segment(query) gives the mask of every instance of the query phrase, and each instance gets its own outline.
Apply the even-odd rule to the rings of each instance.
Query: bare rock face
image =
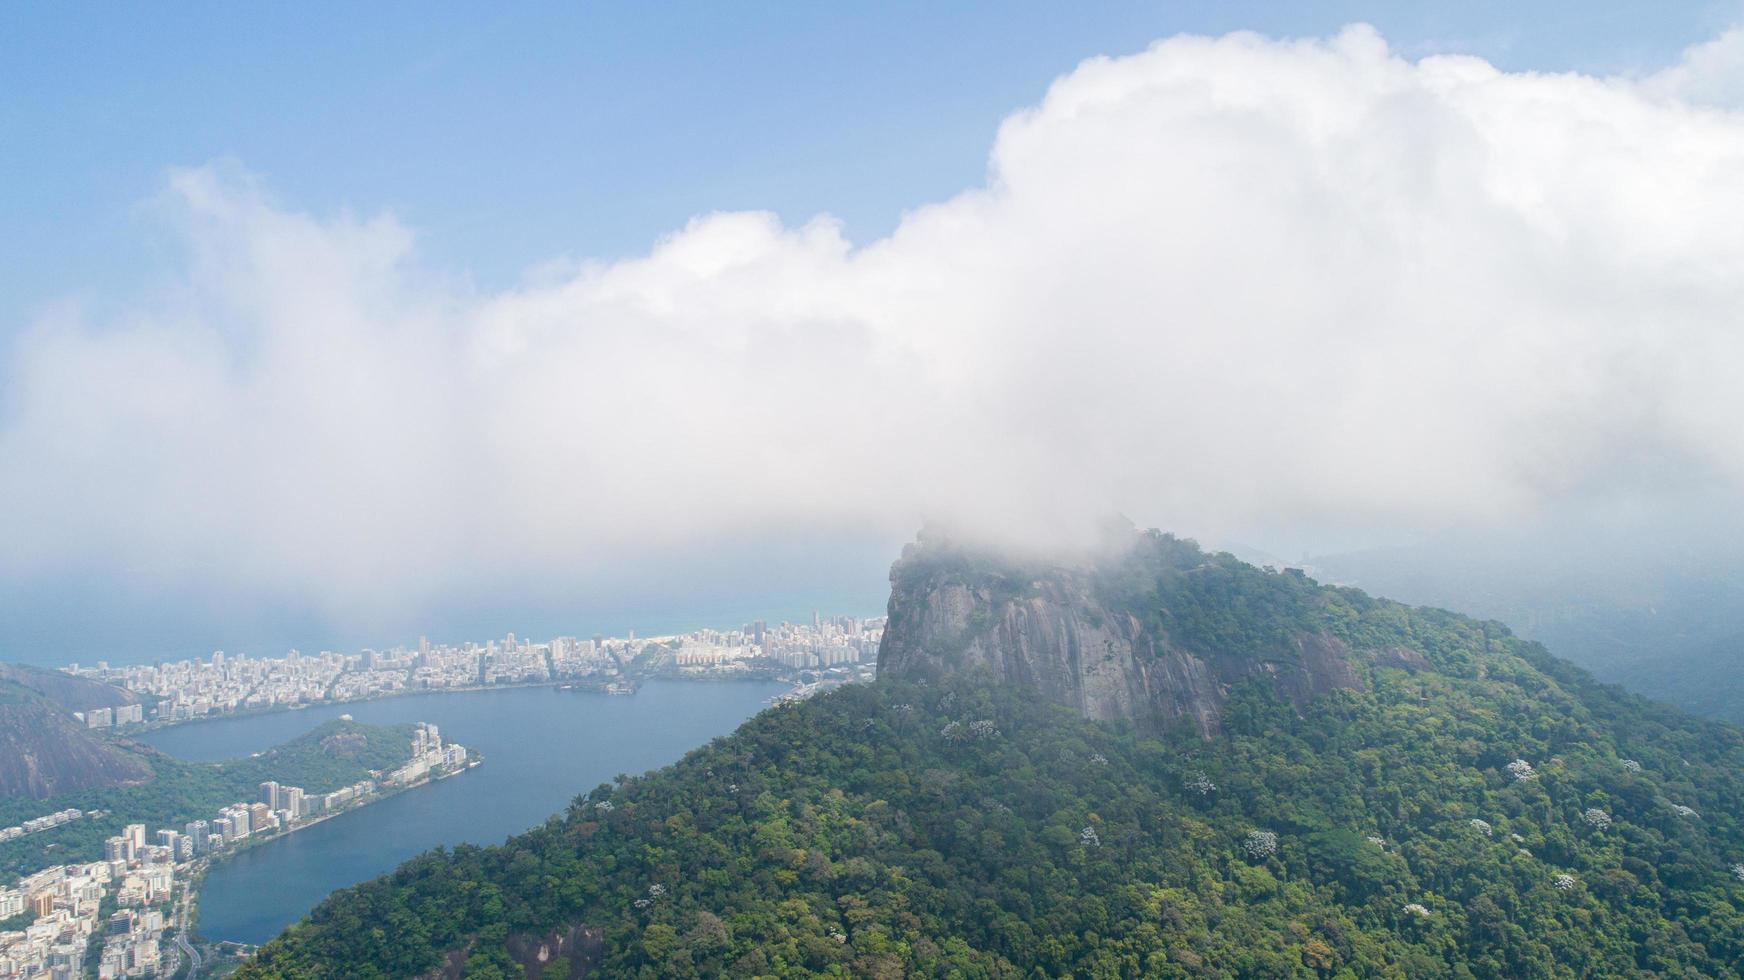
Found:
[[[1018,562],[967,550],[925,535],[893,566],[889,618],[879,654],[879,673],[895,677],[970,673],[1028,687],[1095,720],[1130,719],[1150,725],[1188,724],[1207,736],[1217,730],[1231,685],[1255,678],[1295,705],[1339,689],[1363,689],[1368,655],[1359,655],[1307,615],[1317,586],[1297,574],[1262,571],[1225,555],[1207,556],[1190,541],[1133,532],[1130,541],[1097,557],[1057,563]],[[1384,654],[1389,666],[1413,666],[1424,661],[1415,651],[1392,649]],[[1207,621],[1208,607],[1227,618]]]
[[[142,782],[152,777],[152,770],[144,758],[111,744],[85,728],[57,706],[17,686],[0,682],[0,801],[18,798],[43,799],[84,789]]]

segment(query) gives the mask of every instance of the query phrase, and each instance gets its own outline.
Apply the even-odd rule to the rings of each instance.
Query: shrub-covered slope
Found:
[[[1739,731],[1617,692],[1492,624],[1398,605],[1225,561],[1179,554],[1148,572],[1136,565],[1110,571],[1134,614],[1227,658],[1303,631],[1332,633],[1359,655],[1349,658],[1357,682],[1293,703],[1259,673],[1234,680],[1221,692],[1218,727],[1087,720],[1021,684],[991,682],[971,669],[845,689],[798,706],[772,709],[670,768],[581,796],[566,813],[503,846],[428,853],[382,879],[338,893],[261,952],[243,976],[963,976],[1533,977],[1744,976],[1744,741]]]

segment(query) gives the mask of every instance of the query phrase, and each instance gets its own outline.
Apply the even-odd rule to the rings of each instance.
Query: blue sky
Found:
[[[1405,58],[1448,52],[1479,55],[1505,71],[1647,76],[1744,19],[1742,3],[1583,3],[988,3],[344,4],[0,4],[0,437],[7,436],[25,328],[66,300],[82,308],[93,337],[49,331],[31,417],[10,460],[0,440],[0,499],[73,502],[0,517],[0,531],[38,539],[0,589],[0,656],[46,661],[394,642],[426,631],[444,638],[676,625],[806,613],[814,604],[862,613],[880,606],[893,526],[914,527],[857,499],[774,541],[753,538],[771,519],[723,505],[717,536],[699,517],[691,539],[666,539],[657,559],[619,575],[585,577],[592,592],[537,587],[553,563],[441,579],[413,600],[395,594],[365,612],[334,600],[317,562],[276,579],[277,566],[305,560],[302,524],[261,541],[257,567],[214,556],[240,527],[252,531],[277,517],[236,511],[202,528],[187,471],[231,464],[210,453],[234,432],[188,436],[181,458],[128,443],[130,417],[165,404],[161,390],[135,397],[124,372],[94,386],[98,405],[52,394],[134,354],[102,345],[193,275],[187,231],[163,216],[188,204],[170,190],[176,168],[257,178],[271,207],[219,179],[215,196],[249,216],[211,240],[248,247],[291,229],[335,262],[377,272],[334,216],[388,214],[415,235],[415,266],[481,309],[519,299],[512,287],[546,263],[640,256],[699,214],[773,210],[789,230],[828,212],[854,245],[886,237],[911,210],[981,185],[998,125],[1088,57],[1129,55],[1179,33],[1331,38],[1347,23],[1368,22]],[[368,471],[368,457],[419,428],[367,398],[357,404],[358,435],[262,426],[292,444],[285,463],[346,459],[361,470],[332,476],[373,492],[391,488],[399,466],[546,468],[545,446],[477,444]],[[424,350],[367,337],[354,367],[395,396],[456,377],[439,364],[395,389],[391,370]],[[310,409],[242,370],[214,387],[240,417]],[[1246,516],[1265,536],[1251,543],[1295,555],[1299,514],[1325,504],[1320,498]],[[298,518],[340,553],[361,499],[339,493]],[[818,430],[688,432],[758,444],[833,440],[858,420],[821,413]],[[774,353],[831,368],[860,354],[834,351],[828,332],[778,334]],[[318,337],[286,356],[322,368],[286,387],[318,389],[351,338]],[[254,315],[204,306],[159,354],[174,369],[222,317]],[[239,463],[234,499],[277,479],[271,452]],[[1086,232],[1090,258],[1125,255],[1129,242],[1117,222]],[[1093,310],[1104,281],[1043,289],[1035,306],[1065,298]],[[962,286],[964,310],[999,309],[1004,280]],[[1112,468],[1125,493],[1168,500],[1169,482]],[[1633,456],[1595,448],[1558,492]],[[283,303],[279,271],[242,267],[247,289]],[[717,410],[711,404],[640,431],[656,442]],[[732,226],[715,238],[780,253],[762,229]],[[1506,418],[1501,426],[1566,444],[1549,413],[1526,406],[1548,434]],[[1174,408],[1109,405],[1107,418],[1166,419]],[[1423,135],[1407,127],[1375,137],[1382,157]],[[1166,327],[1139,322],[1105,338],[1114,347]],[[875,458],[871,443],[840,438],[848,465]],[[1061,404],[1093,403],[1103,389],[1062,386]],[[134,528],[161,517],[165,558]],[[136,509],[125,499],[131,479],[162,493]],[[591,527],[564,544],[578,554],[610,536]],[[647,489],[629,480],[601,499],[635,502]],[[1247,56],[1224,50],[1200,69],[1215,75]],[[1592,444],[1637,437],[1632,416]],[[517,530],[482,523],[459,532],[512,538]],[[85,548],[63,562],[54,542],[75,535]],[[1704,242],[1700,226],[1666,233],[1681,244]],[[584,464],[619,446],[572,446]],[[185,437],[199,421],[176,417],[161,429]],[[383,558],[381,578],[421,574]],[[1074,452],[1088,440],[1069,430],[1059,443]],[[623,472],[588,473],[581,483],[609,483]],[[584,358],[621,352],[610,345],[579,349]],[[1629,285],[1610,269],[1574,271]],[[112,476],[120,493],[84,493]],[[1012,391],[1033,391],[1033,379],[1014,373]],[[1327,515],[1359,526],[1369,513]],[[626,360],[630,377],[655,361]],[[1567,94],[1574,113],[1591,92]],[[1127,284],[1149,288],[1148,268]],[[480,552],[468,538],[452,554]]]
[[[792,223],[823,211],[841,218],[856,242],[887,233],[903,211],[979,183],[995,127],[1008,111],[1037,100],[1051,80],[1092,55],[1129,53],[1176,32],[1325,35],[1354,20],[1372,23],[1405,54],[1452,50],[1478,54],[1509,70],[1621,72],[1653,69],[1738,20],[1739,3],[1503,2],[1423,3],[1200,2],[1172,3],[723,3],[490,5],[463,3],[233,5],[4,4],[0,15],[0,311],[0,336],[17,328],[45,303],[71,296],[102,310],[176,269],[176,253],[141,209],[161,189],[166,168],[230,159],[260,177],[284,205],[316,212],[389,210],[418,232],[420,253],[435,265],[492,289],[557,256],[608,258],[640,252],[693,215],[715,210],[772,209]]]

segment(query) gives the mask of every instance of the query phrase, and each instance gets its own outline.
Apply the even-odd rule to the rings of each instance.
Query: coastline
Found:
[[[469,772],[484,763],[483,756],[471,757],[476,750],[469,750],[469,760],[464,767],[438,774],[429,774],[415,782],[376,793],[341,810],[300,821],[269,836],[249,839],[220,853],[209,855],[190,863],[188,875],[188,903],[187,920],[182,927],[185,935],[202,945],[215,946],[221,944],[202,937],[198,932],[198,907],[200,886],[211,869],[247,851],[265,847],[301,831],[364,809],[393,797]],[[224,941],[232,946],[245,945]]]
[[[298,703],[294,705],[274,705],[177,720],[154,720],[119,731],[112,730],[111,737],[118,740],[127,740],[165,730],[234,719],[291,713],[316,707],[362,704],[414,696],[475,693],[523,689],[556,688],[582,693],[606,693],[605,684],[587,683],[592,678],[582,678],[496,684],[480,684],[434,688],[401,690],[372,696]],[[724,675],[706,674],[687,674],[674,672],[650,674],[633,678],[636,683],[657,680],[715,683],[754,682],[772,682],[792,685],[795,693],[808,684],[784,673],[761,676],[741,674]]]
[[[791,690],[792,684],[753,681],[699,685],[650,681],[636,697],[591,696],[572,699],[538,688],[506,691],[502,695],[394,702],[350,709],[364,722],[427,716],[460,739],[474,729],[483,741],[487,730],[498,743],[477,745],[488,764],[474,779],[405,798],[276,849],[253,852],[222,867],[215,864],[199,886],[200,913],[196,932],[206,941],[265,942],[302,917],[333,891],[374,878],[429,850],[469,842],[486,847],[540,825],[572,803],[577,792],[627,772],[640,773],[668,765],[767,708],[767,698]],[[242,720],[235,734],[210,728],[184,739],[188,747],[264,742],[311,719],[292,717]],[[552,746],[591,746],[587,751],[552,751]],[[325,708],[316,714],[323,721],[345,708]]]
[[[210,714],[194,718],[171,720],[156,719],[122,730],[112,730],[112,737],[122,739],[208,722],[289,713],[324,706],[360,704],[389,700],[402,697],[452,693],[456,694],[557,686],[565,681],[544,681],[402,690],[370,696],[296,703],[292,705],[275,705]]]

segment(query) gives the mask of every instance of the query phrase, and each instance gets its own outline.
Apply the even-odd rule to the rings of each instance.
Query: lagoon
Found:
[[[494,844],[559,812],[577,795],[621,773],[635,774],[673,762],[686,752],[732,730],[787,687],[771,682],[651,681],[630,697],[543,687],[417,695],[186,724],[141,735],[139,740],[185,760],[208,761],[239,757],[271,747],[345,713],[372,725],[428,720],[440,727],[443,737],[482,751],[485,764],[460,775],[382,800],[215,863],[200,890],[197,932],[209,939],[261,943],[296,921],[330,892],[383,874],[418,852],[459,843]]]

